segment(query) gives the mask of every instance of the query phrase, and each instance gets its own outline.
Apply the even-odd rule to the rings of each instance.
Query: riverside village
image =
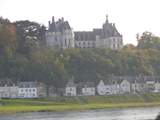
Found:
[[[64,88],[60,88],[50,87],[48,91],[47,92],[47,87],[45,84],[37,82],[21,82],[16,85],[17,84],[9,85],[5,84],[5,85],[0,87],[0,97],[3,98],[43,98],[48,97],[67,96],[86,96],[105,95],[111,95],[130,94],[150,93],[160,93],[160,77],[147,76],[141,77],[143,76],[135,77],[127,77],[113,76],[108,80],[100,80],[99,83],[90,82],[78,83],[79,84],[74,83],[74,79],[70,79]]]
[[[153,93],[160,93],[160,76],[145,76],[141,75],[137,76],[120,76],[112,75],[102,79],[98,79],[95,83],[94,81],[82,80],[86,82],[77,82],[76,81],[73,75],[67,81],[63,87],[56,87],[53,85],[51,83],[49,88],[45,83],[37,81],[30,79],[26,81],[14,82],[8,82],[13,80],[10,78],[1,78],[1,81],[6,81],[0,83],[0,98],[44,98],[48,97],[67,96],[90,96],[101,95],[105,96],[109,95],[130,94]],[[119,50],[123,48],[123,37],[118,31],[114,23],[110,23],[107,15],[105,21],[101,28],[95,28],[91,31],[73,31],[68,21],[65,21],[63,17],[56,21],[54,17],[52,17],[52,20],[48,22],[48,27],[45,31],[45,38],[43,42],[43,46],[50,48],[60,48],[64,50],[68,48],[76,49],[77,48],[79,49],[108,48],[112,50]]]

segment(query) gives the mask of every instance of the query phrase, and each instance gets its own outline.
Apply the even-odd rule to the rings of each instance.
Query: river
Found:
[[[154,107],[150,108],[134,108],[112,109],[90,110],[69,112],[42,112],[24,113],[19,113],[11,115],[0,115],[0,120],[154,120],[160,111],[160,107]]]

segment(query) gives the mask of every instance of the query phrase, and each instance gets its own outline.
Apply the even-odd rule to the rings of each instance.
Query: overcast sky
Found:
[[[92,28],[100,28],[105,21],[106,14],[108,14],[110,22],[115,23],[118,30],[123,35],[124,43],[131,43],[136,44],[136,34],[141,33],[145,31],[150,31],[156,35],[160,35],[160,13],[159,15],[160,9],[160,0],[0,0],[0,16],[10,19],[12,21],[20,20],[24,20],[28,19],[29,20],[38,22],[42,24],[48,25],[48,20],[50,20],[52,15],[57,19],[60,17],[64,17],[65,20],[68,20],[72,28],[76,31],[81,30],[83,31],[92,30]]]

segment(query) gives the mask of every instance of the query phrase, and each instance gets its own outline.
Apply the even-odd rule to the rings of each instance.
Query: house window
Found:
[[[35,89],[33,89],[33,92],[35,92]]]
[[[28,89],[24,90],[27,92],[28,92]]]
[[[67,40],[65,38],[65,46],[67,46]]]
[[[57,38],[55,38],[56,43],[57,42]]]
[[[72,91],[72,88],[70,88],[70,91]]]
[[[84,88],[85,91],[87,91],[87,88]]]
[[[23,92],[23,89],[21,89],[21,92]]]

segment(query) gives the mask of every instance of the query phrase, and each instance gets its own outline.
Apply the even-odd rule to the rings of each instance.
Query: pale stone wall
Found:
[[[65,48],[63,49],[68,48],[74,48],[75,43],[74,42],[74,36],[72,31],[68,30],[64,31],[63,33],[59,32],[46,32],[46,42],[48,47],[56,47]]]
[[[76,96],[77,94],[77,92],[76,87],[66,87],[65,90],[65,96]]]

